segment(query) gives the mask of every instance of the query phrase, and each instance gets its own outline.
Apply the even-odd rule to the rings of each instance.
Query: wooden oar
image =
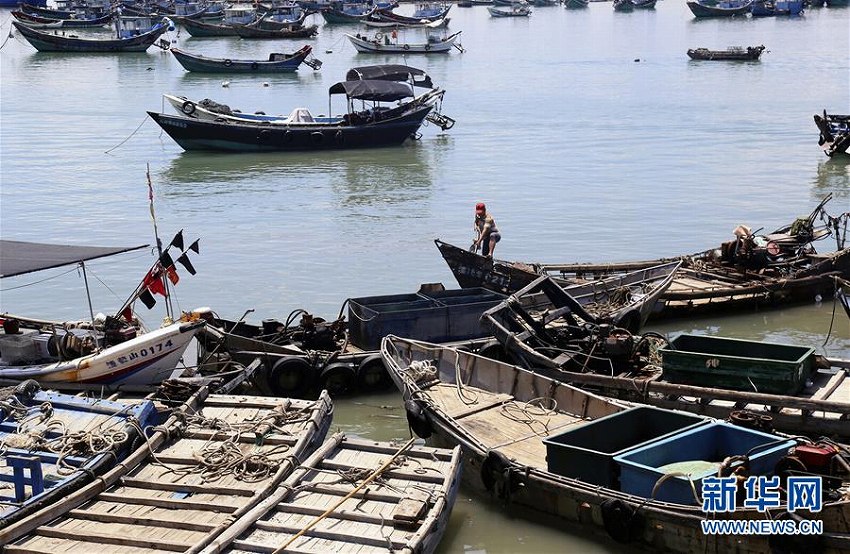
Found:
[[[287,547],[334,511],[348,499],[352,497],[359,490],[379,476],[394,460],[412,445],[416,438],[414,436],[398,450],[391,458],[375,471],[366,479],[335,504],[315,519],[283,545],[275,550],[273,554],[281,554],[285,551]]]

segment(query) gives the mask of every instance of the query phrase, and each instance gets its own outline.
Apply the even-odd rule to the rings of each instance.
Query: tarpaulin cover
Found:
[[[9,277],[62,266],[144,248],[149,245],[129,247],[109,247],[81,246],[37,243],[20,241],[0,240],[0,278]]]
[[[332,86],[329,90],[329,94],[345,94],[350,98],[371,101],[394,101],[414,96],[412,88],[409,84],[391,81],[375,80],[361,80],[359,81],[347,81],[338,83]]]
[[[381,80],[405,82],[412,78],[414,86],[429,88],[434,88],[432,80],[423,70],[404,65],[393,64],[385,64],[352,68],[346,73],[346,81],[367,80]]]

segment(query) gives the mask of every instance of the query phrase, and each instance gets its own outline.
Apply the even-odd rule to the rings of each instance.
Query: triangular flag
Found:
[[[174,262],[172,258],[168,252],[163,252],[159,259],[159,261],[162,267],[167,269],[173,266]]]
[[[199,253],[199,239],[195,241],[189,246],[189,249],[195,252],[195,253]]]
[[[173,285],[176,285],[179,281],[179,277],[176,270],[172,264],[171,268],[170,266],[166,271],[168,279],[170,280]]]
[[[170,246],[174,246],[181,251],[184,249],[184,244],[182,230],[180,230],[174,237],[171,242]]]
[[[188,256],[185,252],[175,261],[179,262],[191,275],[195,275],[196,271],[188,257]]]
[[[148,309],[152,309],[156,303],[156,299],[154,297],[148,289],[144,289],[139,295],[139,299],[143,302]]]

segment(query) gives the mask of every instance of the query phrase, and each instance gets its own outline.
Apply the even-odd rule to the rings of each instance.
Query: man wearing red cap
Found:
[[[482,251],[482,255],[486,257],[492,257],[496,243],[500,241],[501,237],[492,215],[487,212],[485,204],[481,202],[476,204],[475,211],[474,229],[477,231],[478,236],[473,245],[476,249],[480,246]]]

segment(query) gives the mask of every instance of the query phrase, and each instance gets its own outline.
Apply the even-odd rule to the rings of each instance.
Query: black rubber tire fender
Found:
[[[192,115],[196,110],[196,105],[191,101],[187,100],[181,105],[181,110],[184,114],[188,115]]]
[[[291,397],[296,398],[304,396],[309,390],[313,381],[314,369],[302,356],[284,356],[276,361],[273,366],[268,378],[269,387],[275,394],[281,397]]]
[[[356,382],[356,372],[353,364],[345,362],[338,362],[330,364],[323,369],[320,376],[320,387],[328,392],[334,398],[350,394],[354,391]]]
[[[363,392],[369,392],[386,390],[393,384],[382,358],[381,354],[374,354],[367,357],[360,362],[357,371],[357,382],[359,390]]]

